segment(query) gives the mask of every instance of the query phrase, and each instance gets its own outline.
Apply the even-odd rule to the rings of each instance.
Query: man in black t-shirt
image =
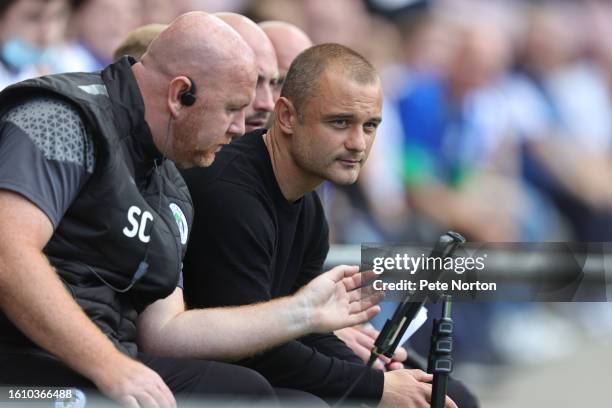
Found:
[[[274,85],[273,92],[274,102],[278,100],[284,79],[293,60],[302,52],[313,45],[309,37],[298,26],[282,21],[264,21],[259,24],[271,41],[277,55],[279,76]],[[372,346],[379,332],[373,328],[361,325],[336,330],[334,334],[339,338],[358,356],[365,362],[368,360]],[[392,359],[381,355],[372,366],[384,371],[395,369],[404,368],[403,363],[407,358],[407,351],[401,346],[396,349]],[[272,126],[273,117],[269,118],[268,128]]]
[[[382,94],[379,78],[371,64],[352,50],[336,44],[323,44],[303,51],[290,66],[280,98],[275,107],[275,120],[270,130],[257,130],[235,141],[220,153],[215,164],[207,169],[191,169],[183,173],[193,198],[195,211],[193,230],[184,265],[186,299],[189,307],[238,305],[260,302],[291,294],[319,274],[328,250],[328,230],[321,204],[314,190],[325,179],[341,185],[355,182],[371,148],[381,116]],[[357,380],[352,398],[379,400],[389,406],[428,407],[431,376],[419,370],[399,370],[385,373],[365,367],[358,357],[332,334],[319,334],[301,338],[241,362],[263,374],[273,385],[301,389],[331,400],[337,399]],[[449,398],[446,407],[456,407]]]

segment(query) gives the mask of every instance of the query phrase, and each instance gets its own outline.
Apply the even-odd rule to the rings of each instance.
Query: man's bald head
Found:
[[[254,53],[258,72],[258,77],[255,98],[252,103],[247,109],[246,118],[246,131],[248,132],[265,126],[274,109],[273,87],[277,81],[278,75],[278,69],[277,60],[273,44],[261,27],[251,20],[244,16],[234,13],[224,12],[214,14],[233,28],[246,42],[250,46]]]
[[[162,153],[182,167],[210,165],[214,159],[215,153],[233,138],[244,133],[244,121],[246,109],[252,101],[257,76],[254,53],[244,40],[228,25],[216,17],[203,12],[191,12],[178,17],[153,40],[141,61],[132,67],[145,104],[145,118],[151,130],[155,144]],[[190,102],[183,96],[187,93],[194,95]]]
[[[142,60],[144,66],[158,70],[167,75],[191,75],[197,82],[199,78],[210,83],[214,83],[214,76],[231,66],[246,69],[252,69],[254,62],[253,52],[246,42],[230,27],[218,18],[203,12],[192,12],[181,15],[177,18],[153,40]]]
[[[277,57],[279,73],[279,81],[278,94],[274,96],[276,100],[280,94],[280,88],[290,66],[294,59],[303,51],[312,46],[312,42],[305,32],[296,26],[287,22],[277,21],[266,21],[259,24],[273,44]]]
[[[266,59],[276,61],[276,56],[274,46],[266,34],[255,22],[244,16],[239,14],[227,12],[213,14],[226,23],[236,31],[242,37],[252,50],[254,52],[256,60]]]

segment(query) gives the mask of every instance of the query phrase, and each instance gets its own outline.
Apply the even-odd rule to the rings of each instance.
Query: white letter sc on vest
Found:
[[[145,232],[147,221],[152,221],[153,217],[151,213],[147,211],[142,212],[140,208],[136,206],[131,206],[128,211],[127,218],[131,228],[125,227],[123,230],[124,235],[128,237],[128,238],[132,238],[138,235],[139,240],[144,243],[148,243],[150,239],[150,235],[145,235]],[[142,214],[139,220],[136,218]]]

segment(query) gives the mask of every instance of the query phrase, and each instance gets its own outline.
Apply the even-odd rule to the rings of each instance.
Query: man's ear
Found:
[[[275,120],[278,124],[283,133],[288,134],[294,134],[294,128],[298,120],[297,112],[293,104],[290,100],[285,97],[280,97],[277,102],[275,106]]]
[[[188,77],[184,76],[179,76],[172,79],[168,87],[167,101],[167,105],[171,116],[174,119],[178,118],[182,109],[185,107],[181,101],[181,95],[191,89],[191,81]]]

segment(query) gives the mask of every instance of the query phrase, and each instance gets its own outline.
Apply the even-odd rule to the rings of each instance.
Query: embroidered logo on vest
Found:
[[[181,244],[186,244],[188,235],[188,226],[186,218],[180,207],[174,203],[170,203],[169,206],[170,209],[178,226],[180,233]]]

